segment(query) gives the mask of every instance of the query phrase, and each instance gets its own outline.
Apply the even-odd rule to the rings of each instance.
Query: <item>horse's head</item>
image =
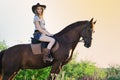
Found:
[[[84,42],[84,46],[88,48],[91,46],[92,38],[92,33],[94,32],[94,28],[93,30],[94,26],[93,28],[94,25],[96,22],[97,21],[93,22],[93,18],[86,24],[85,24],[81,32],[81,37],[83,38]]]

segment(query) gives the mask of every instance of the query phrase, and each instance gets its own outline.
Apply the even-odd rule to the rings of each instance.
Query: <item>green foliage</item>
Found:
[[[0,41],[0,51],[5,50],[3,49],[7,49],[7,45],[6,45],[5,41]]]
[[[107,68],[107,72],[108,76],[107,75],[108,79],[109,80],[120,80],[120,66],[110,66],[110,68]]]
[[[15,80],[46,80],[49,75],[50,69],[50,67],[49,67],[47,68],[46,68],[34,70],[29,69],[25,70],[20,70],[18,74],[16,75]]]
[[[105,80],[105,79],[107,75],[106,70],[105,70],[101,68],[96,68],[95,72],[93,76],[95,79],[101,80]]]
[[[79,63],[77,63],[73,61],[73,62],[70,63],[64,66],[62,71],[60,75],[58,80],[60,80],[60,77],[63,77],[63,73],[64,75],[64,80],[70,80],[68,79],[72,80],[81,79],[84,77],[92,77],[96,79],[102,79],[106,77],[106,74],[104,70],[103,72],[103,70],[96,67],[95,64],[89,61],[82,61]]]
[[[109,77],[111,78],[108,78],[108,80],[120,80],[120,78],[113,77]]]

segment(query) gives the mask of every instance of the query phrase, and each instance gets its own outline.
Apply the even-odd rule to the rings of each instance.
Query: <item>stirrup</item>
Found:
[[[53,58],[49,58],[49,60],[47,59],[43,59],[43,62],[46,63],[46,61],[52,62],[53,60]]]

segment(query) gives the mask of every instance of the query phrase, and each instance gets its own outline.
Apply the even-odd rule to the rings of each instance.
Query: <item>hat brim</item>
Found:
[[[46,5],[42,5],[38,3],[37,4],[32,6],[32,10],[34,14],[36,12],[34,11],[38,8],[36,7],[41,7],[45,9],[46,9]]]

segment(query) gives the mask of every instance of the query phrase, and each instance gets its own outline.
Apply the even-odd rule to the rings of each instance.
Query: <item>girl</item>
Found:
[[[48,56],[50,53],[50,51],[55,42],[55,39],[51,37],[48,36],[54,36],[48,32],[45,28],[45,22],[43,16],[44,9],[47,7],[44,5],[42,5],[38,3],[37,4],[32,6],[32,10],[35,15],[34,18],[34,22],[33,20],[35,27],[35,31],[34,38],[37,40],[45,42],[49,42],[48,46],[46,46],[48,47],[43,50],[44,52],[43,60],[44,62],[49,61],[51,62],[52,60],[53,59],[48,57]]]

